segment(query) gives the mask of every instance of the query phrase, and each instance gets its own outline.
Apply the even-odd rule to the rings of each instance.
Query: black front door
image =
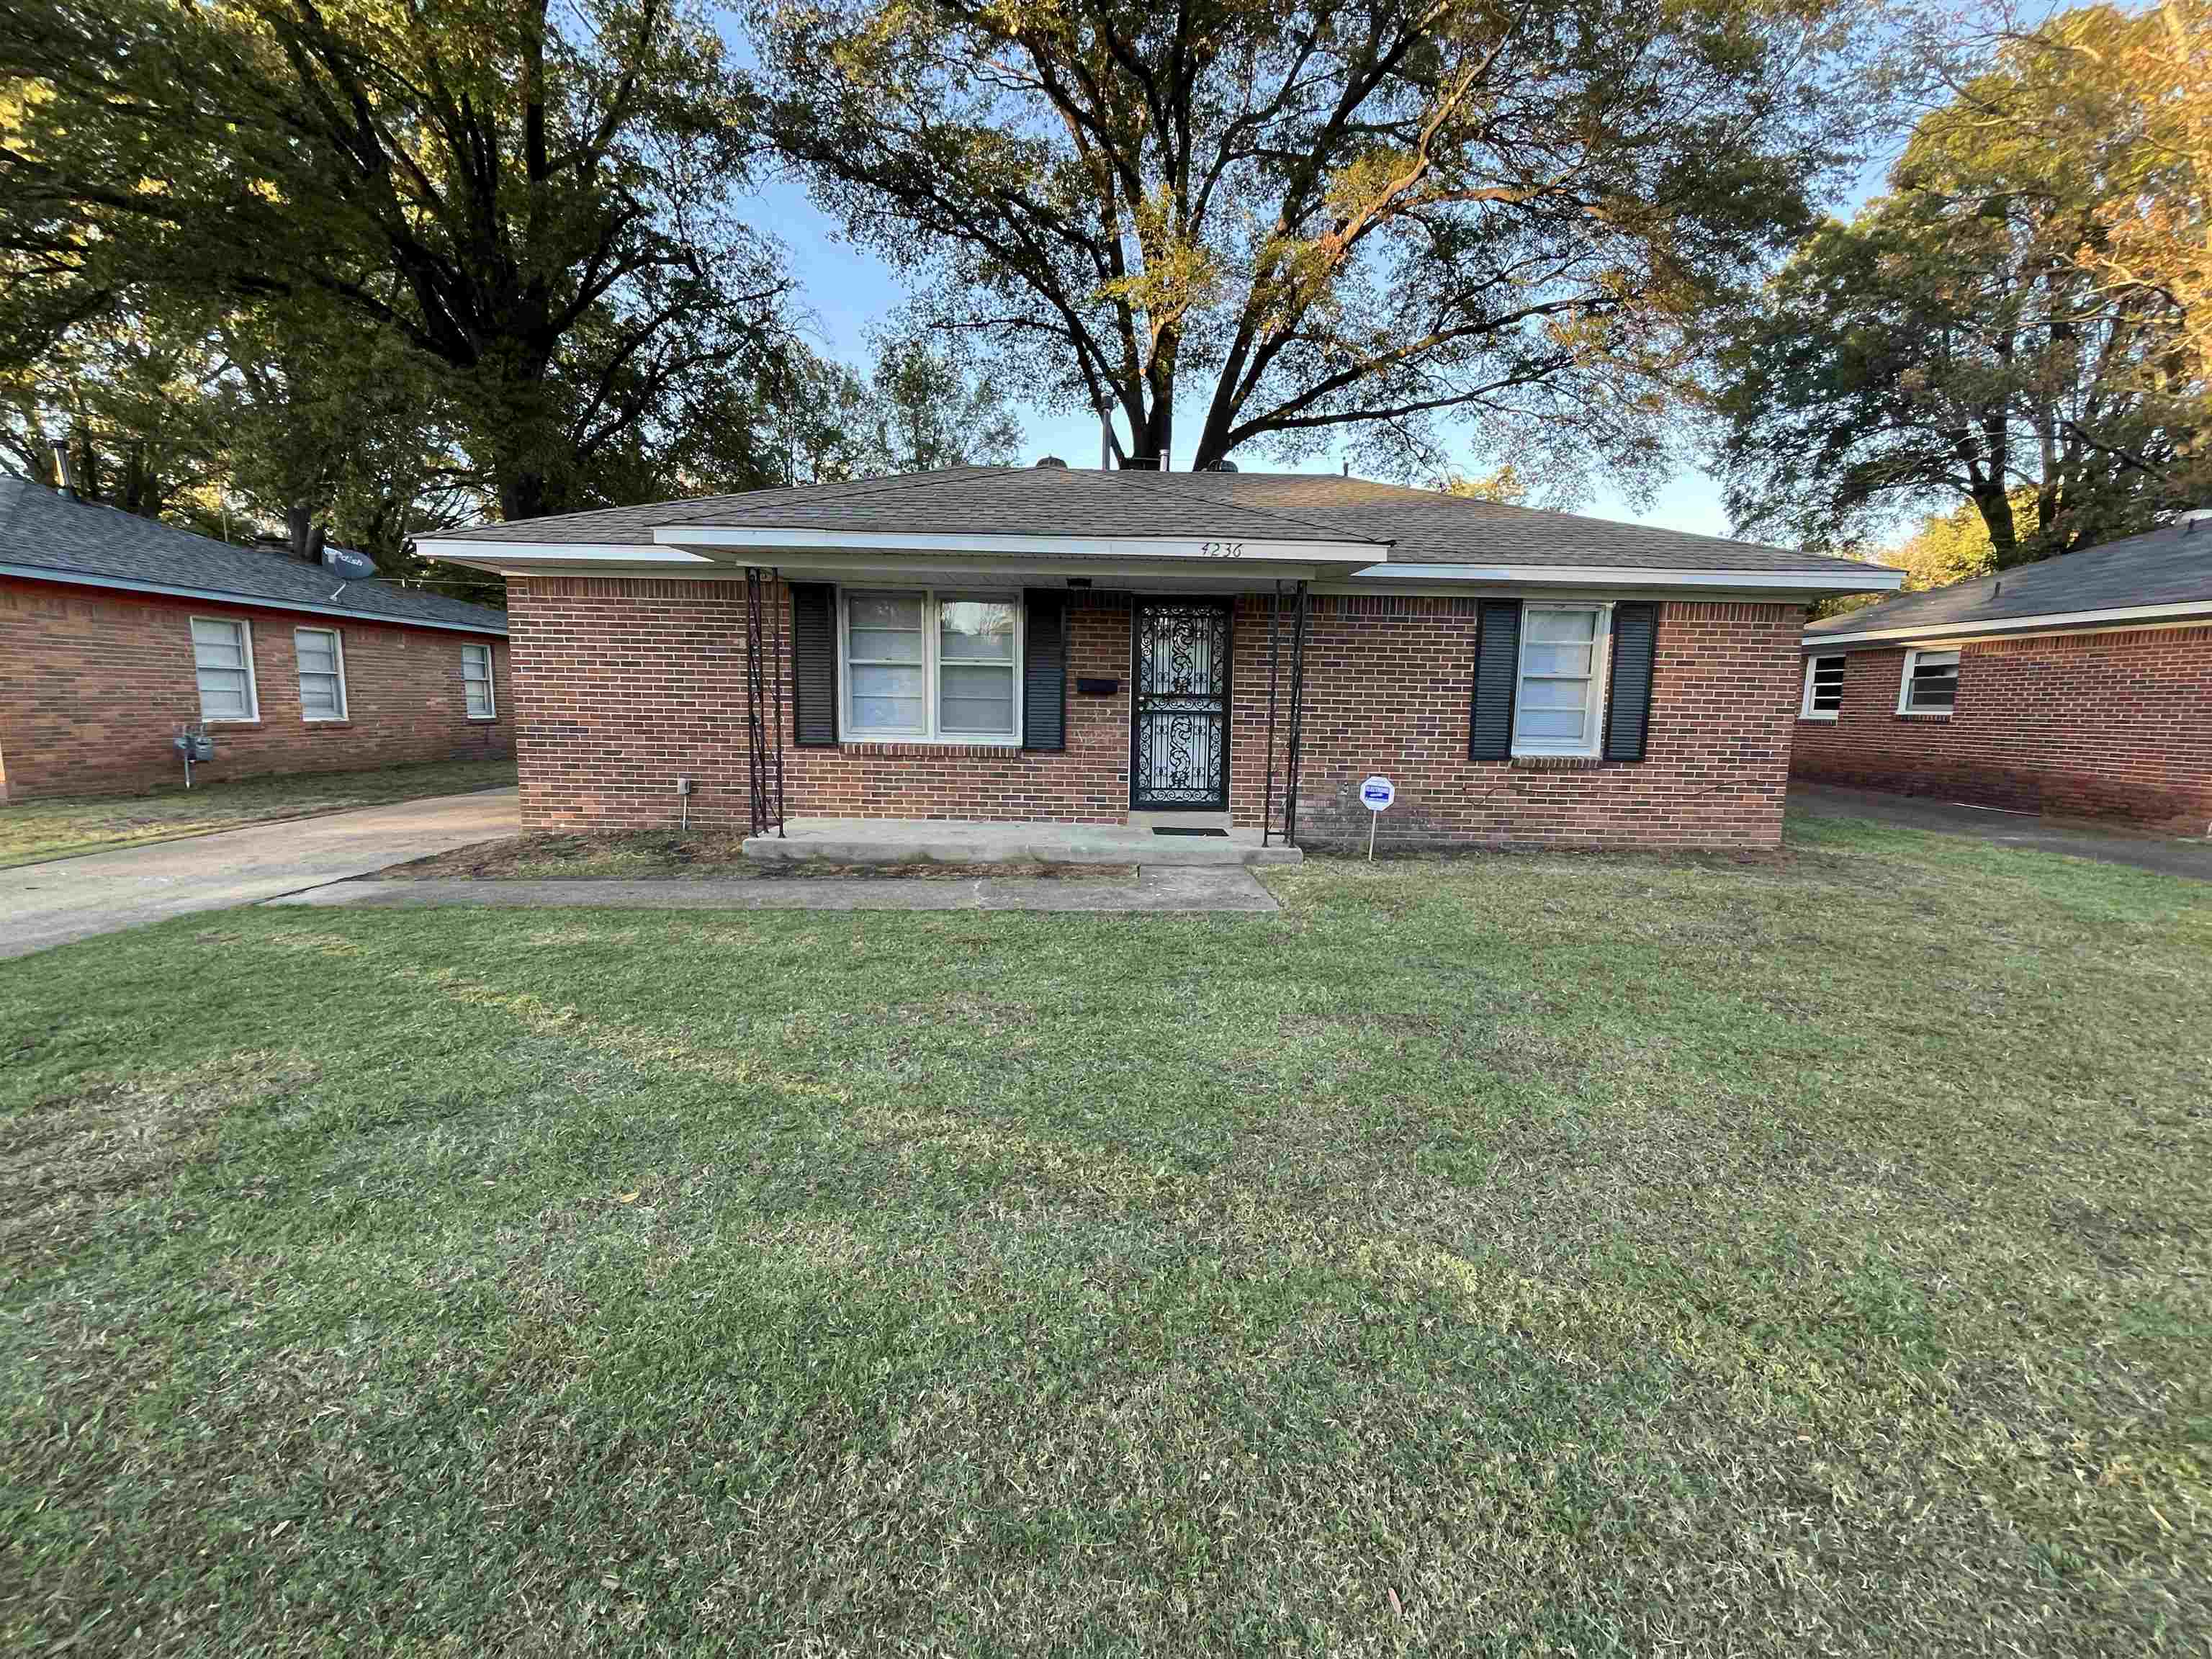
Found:
[[[1131,805],[1138,811],[1225,811],[1228,805],[1231,611],[1225,601],[1194,600],[1138,600],[1133,613]]]

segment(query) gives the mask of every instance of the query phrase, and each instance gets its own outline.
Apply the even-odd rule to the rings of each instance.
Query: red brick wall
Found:
[[[1950,717],[1899,716],[1896,710],[1905,653],[1900,647],[1848,653],[1840,719],[1796,721],[1791,774],[1810,781],[1922,793],[2019,810],[2119,818],[2203,833],[2212,817],[2212,626],[1977,641],[1961,647],[1958,702]]]
[[[693,777],[692,817],[740,824],[749,817],[744,589],[742,582],[534,576],[509,580],[509,618],[518,672],[518,741],[524,826],[651,826],[678,817],[677,778]],[[1127,814],[1128,613],[1108,595],[1090,604],[1072,594],[1066,751],[1034,755],[992,745],[848,744],[836,749],[799,749],[790,725],[788,667],[786,677],[785,791],[791,815],[967,817],[1120,823]],[[1091,699],[1075,695],[1077,675],[1109,675],[1124,682],[1121,696]],[[786,611],[783,635],[787,662],[791,627]]]
[[[1661,610],[1646,761],[1631,764],[1561,760],[1474,763],[1466,758],[1479,601],[1469,597],[1320,596],[1312,602],[1298,839],[1306,845],[1365,842],[1370,815],[1356,797],[1359,781],[1373,771],[1392,777],[1397,799],[1376,827],[1378,846],[1453,843],[1757,847],[1778,842],[1797,672],[1795,653],[1802,609],[1785,605],[1669,603]],[[1266,757],[1266,609],[1262,599],[1239,606],[1241,683],[1231,786],[1239,822],[1257,823]]]
[[[501,757],[514,752],[507,641],[443,630],[0,578],[0,779],[9,797],[125,792],[181,782],[182,767],[171,743],[178,726],[201,719],[189,623],[193,616],[243,617],[250,623],[260,716],[258,722],[210,724],[217,758],[194,771],[208,779],[365,769],[431,761]],[[293,629],[304,626],[331,626],[342,635],[349,720],[309,724],[301,719]],[[497,718],[487,722],[466,719],[459,645],[472,638],[493,646]]]
[[[1365,837],[1368,816],[1354,798],[1360,777],[1383,769],[1398,782],[1399,800],[1381,827],[1396,844],[1545,842],[1735,847],[1771,845],[1778,839],[1796,680],[1799,607],[1777,605],[1670,604],[1662,612],[1649,758],[1640,764],[1470,763],[1465,757],[1477,610],[1473,599],[1316,598],[1310,624],[1301,839],[1312,844]],[[695,779],[691,815],[706,822],[743,823],[748,817],[743,585],[736,582],[562,576],[511,580],[508,610],[517,668],[518,743],[526,827],[648,826],[676,819],[678,776]],[[793,816],[951,817],[1121,823],[1128,811],[1129,616],[1124,596],[1071,594],[1067,752],[1048,756],[981,746],[854,744],[836,750],[798,749],[786,722],[787,806]],[[1231,799],[1237,823],[1256,825],[1265,785],[1267,680],[1266,601],[1245,599],[1235,613]],[[1110,698],[1077,695],[1081,675],[1121,682]]]

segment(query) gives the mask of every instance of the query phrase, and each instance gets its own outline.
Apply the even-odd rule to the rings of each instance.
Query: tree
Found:
[[[1001,386],[987,371],[979,371],[919,338],[890,337],[878,342],[869,403],[873,447],[872,464],[883,472],[897,473],[965,465],[1009,465],[1018,460],[1025,434]]]
[[[510,520],[599,502],[636,488],[639,456],[680,444],[702,415],[691,390],[759,351],[786,286],[772,250],[737,219],[729,191],[744,173],[742,121],[717,35],[685,0],[585,0],[556,17],[548,3],[429,9],[397,0],[222,0],[183,7],[169,0],[26,0],[0,13],[0,252],[15,278],[0,356],[27,362],[67,328],[151,287],[224,306],[320,307],[356,328],[389,332],[437,371],[469,453]]]
[[[1509,461],[1485,475],[1473,476],[1448,472],[1438,483],[1437,487],[1445,493],[1462,498],[1515,506],[1526,505],[1531,494],[1528,483],[1514,465]]]
[[[58,441],[68,453],[70,479],[79,496],[145,517],[159,518],[206,487],[221,468],[222,422],[216,394],[223,364],[201,318],[186,315],[149,325],[144,319],[104,317],[74,329],[34,361],[0,364],[0,451],[21,475],[58,483],[52,446]]]
[[[1295,455],[1342,436],[1409,476],[1442,471],[1441,419],[1471,422],[1483,441],[1534,429],[1563,465],[1594,454],[1625,471],[1657,465],[1664,387],[1691,351],[1692,319],[1804,228],[1808,190],[1837,155],[1840,118],[1829,81],[1844,7],[1687,0],[1669,3],[1364,0],[1350,8],[1307,0],[750,0],[768,132],[848,233],[915,278],[939,324],[974,339],[1029,396],[1050,406],[1118,416],[1115,453],[1139,465],[1170,457],[1178,399],[1204,405],[1190,463],[1203,467],[1254,441]]]
[[[1983,123],[2002,125],[2030,142],[2064,150],[2093,144],[2099,153],[2094,232],[2075,252],[2081,264],[2111,292],[2148,291],[2174,309],[2196,380],[2212,380],[2212,0],[2164,0],[2141,12],[2094,4],[2027,28],[2004,15],[1993,42],[2019,58],[2052,60],[2045,73],[2065,83],[2097,88],[2099,129],[2092,131],[2073,102],[2011,94],[2014,83],[1995,77],[1953,75],[1949,89]],[[1939,30],[1925,55],[1941,65],[1960,54]],[[1966,47],[1987,49],[1992,40],[1985,35]]]
[[[231,313],[216,328],[225,357],[219,403],[222,434],[220,464],[226,502],[261,523],[278,526],[292,556],[314,562],[327,538],[366,553],[387,566],[401,563],[410,532],[453,524],[481,509],[483,495],[476,470],[460,447],[456,412],[443,394],[444,378],[396,335],[364,329],[328,307],[270,303]]]
[[[1881,554],[1881,562],[1905,573],[1905,592],[1923,592],[1990,574],[1996,567],[1996,551],[1981,514],[1972,502],[1961,502],[1947,512],[1926,517],[1911,537]],[[2023,540],[2031,532],[2036,506],[2032,494],[2018,491],[2012,504],[2016,523],[2016,535]]]
[[[2196,488],[2192,453],[2206,422],[2205,383],[2180,358],[2181,308],[2154,287],[2102,284],[2078,253],[2099,242],[2112,153],[2128,145],[2124,94],[2069,55],[2010,46],[1990,70],[1919,122],[1890,179],[1891,191],[1846,224],[1831,222],[1812,234],[1775,280],[1764,305],[1739,320],[1724,350],[1715,405],[1724,428],[1718,462],[1737,528],[1821,547],[1845,544],[1897,514],[1947,499],[1972,505],[2001,568],[2148,528]],[[2045,110],[2051,122],[2024,125],[1984,118],[1992,106]],[[2025,490],[2033,504],[2025,535],[2015,526],[2014,497]]]
[[[1018,459],[1024,434],[1002,387],[990,376],[911,329],[892,328],[873,341],[873,366],[866,377],[848,365],[817,354],[795,337],[787,343],[759,377],[754,397],[763,428],[761,447],[776,481],[803,484],[841,482],[963,465],[1007,465]]]

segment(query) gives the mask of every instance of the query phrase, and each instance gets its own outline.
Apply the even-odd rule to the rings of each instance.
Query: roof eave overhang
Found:
[[[680,525],[654,529],[654,543],[663,548],[710,550],[738,563],[799,567],[811,556],[847,560],[874,555],[1017,562],[1024,559],[1099,563],[1127,562],[1231,566],[1251,563],[1352,569],[1388,562],[1389,544],[1360,540],[1323,540],[1224,535],[1215,538],[1144,536],[1073,536],[959,532],[938,532],[830,531],[776,527],[749,528]]]
[[[1000,582],[1085,578],[1109,584],[1242,586],[1286,580],[1319,581],[1380,566],[1388,558],[1388,544],[1249,538],[1212,541],[1194,538],[744,531],[683,526],[657,532],[654,543],[599,544],[422,538],[416,546],[425,556],[504,575],[648,576],[710,580],[739,576],[749,568],[776,568],[786,574],[845,579]]]
[[[1829,569],[1746,570],[1697,567],[1646,567],[1601,565],[1446,564],[1392,563],[1357,571],[1341,586],[1344,592],[1413,592],[1456,589],[1629,589],[1662,592],[1689,591],[1707,594],[1746,594],[1770,599],[1826,597],[1839,593],[1897,590],[1905,580],[1900,571],[1869,571],[1865,577]]]
[[[1960,641],[2022,634],[2111,629],[2143,624],[2172,625],[2199,621],[2212,623],[2212,599],[2167,605],[2129,606],[2063,612],[2044,612],[2019,617],[1965,622],[1923,623],[1893,628],[1832,632],[1805,631],[1800,648],[1809,652],[1850,645],[1894,646],[1911,643]]]
[[[184,599],[236,606],[339,617],[363,623],[507,637],[509,631],[504,625],[406,617],[301,600],[161,583],[0,562],[0,575],[58,584]]]

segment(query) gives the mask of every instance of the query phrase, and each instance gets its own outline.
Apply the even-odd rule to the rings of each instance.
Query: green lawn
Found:
[[[0,805],[0,868],[121,845],[170,839],[276,819],[301,817],[401,800],[513,785],[516,764],[511,760],[434,763],[366,771],[276,776],[234,781],[200,780],[190,791],[179,787],[143,795],[40,799]]]
[[[1,965],[0,1651],[338,1654],[876,1652],[2202,1654],[2211,1639],[2212,886],[1864,823],[1812,822],[1774,863],[1559,855],[1308,866],[1269,876],[1287,908],[1264,918],[250,909],[187,919]]]

